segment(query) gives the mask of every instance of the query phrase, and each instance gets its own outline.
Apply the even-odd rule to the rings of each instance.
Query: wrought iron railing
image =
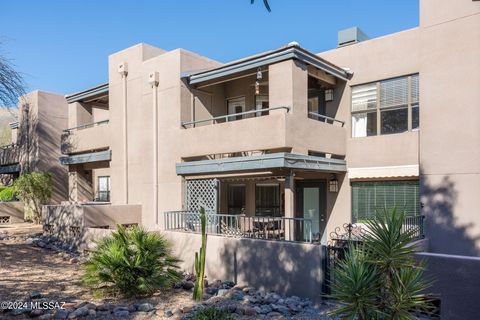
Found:
[[[345,122],[328,116],[313,112],[309,112],[308,114],[309,118],[315,119],[316,120],[321,121],[325,123],[332,124],[332,125],[336,123],[340,124],[342,128],[345,124]]]
[[[19,163],[20,161],[20,145],[16,144],[11,143],[13,144],[5,145],[0,147],[0,165],[6,165],[10,164]]]
[[[425,216],[421,215],[419,216],[407,216],[402,226],[402,232],[412,232],[416,239],[421,239],[425,238],[424,227],[424,222]]]
[[[87,124],[63,130],[64,133],[72,133],[70,132],[81,130],[98,126],[108,124],[109,122],[108,118],[107,120],[104,120]]]
[[[261,217],[241,215],[232,215],[209,213],[206,216],[206,230],[208,234],[219,235],[229,237],[244,238],[298,242],[305,242],[312,243],[314,240],[312,232],[312,222],[310,219],[281,217]],[[166,230],[196,233],[200,233],[201,228],[200,215],[199,211],[170,211],[164,213],[164,224]]]
[[[257,110],[251,110],[243,112],[230,114],[219,116],[198,120],[183,122],[182,121],[181,125],[186,128],[189,126],[194,126],[199,123],[212,122],[213,125],[218,122],[238,121],[238,117],[241,117],[249,115],[257,116],[264,116],[268,115],[268,112],[273,110],[284,109],[288,112],[291,108],[287,106],[277,106],[279,107],[274,107]]]

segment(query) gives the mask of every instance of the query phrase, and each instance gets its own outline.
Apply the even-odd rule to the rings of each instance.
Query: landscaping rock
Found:
[[[229,292],[229,290],[225,289],[219,289],[217,293],[217,296],[222,297],[226,296]]]
[[[48,314],[44,314],[38,317],[38,320],[49,320],[53,319],[53,314],[52,314],[46,313]]]
[[[70,259],[69,263],[71,264],[75,264],[79,262],[79,259],[75,257],[74,257]]]
[[[235,282],[227,280],[228,281],[224,281],[222,284],[222,287],[225,289],[230,289],[234,287],[235,286]]]
[[[218,292],[219,291],[218,288],[213,287],[209,287],[207,288],[206,288],[205,292],[210,295],[216,295]]]
[[[74,319],[84,317],[88,315],[89,313],[89,309],[85,306],[84,306],[77,309],[68,315],[68,319]]]
[[[172,310],[173,315],[174,315],[178,316],[182,314],[182,310],[178,308],[176,308]]]
[[[30,299],[40,299],[42,296],[40,292],[36,291],[32,291],[30,294]]]
[[[118,310],[113,312],[113,316],[118,318],[127,317],[129,315],[129,311],[127,310]]]
[[[59,309],[55,311],[54,315],[54,319],[67,319],[67,318],[69,314],[69,312],[67,310]]]
[[[164,316],[169,318],[170,317],[174,316],[173,315],[173,312],[170,310],[165,310],[164,312]]]
[[[44,311],[41,309],[36,309],[32,310],[29,314],[29,316],[33,318],[38,317],[44,314]]]
[[[12,315],[16,316],[19,315],[27,313],[29,313],[33,310],[29,308],[20,308],[22,309],[17,309],[13,310]]]
[[[115,305],[108,303],[105,304],[97,305],[96,310],[101,311],[109,311],[109,312],[114,309]]]
[[[186,290],[191,290],[195,286],[194,282],[190,281],[184,281],[182,284],[182,288]]]
[[[149,303],[143,303],[137,306],[137,310],[141,312],[148,312],[156,308],[151,304]]]

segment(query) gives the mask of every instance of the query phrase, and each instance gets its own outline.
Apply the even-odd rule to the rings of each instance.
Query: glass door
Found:
[[[311,235],[313,241],[320,241],[324,233],[327,218],[326,215],[326,181],[321,181],[298,182],[296,187],[297,193],[296,205],[297,209],[296,216],[300,218],[309,219],[311,224],[307,222],[301,223],[297,223],[296,230],[297,238],[300,236],[304,238],[300,240],[308,240]]]
[[[231,115],[240,113],[245,112],[245,97],[238,97],[236,98],[229,99],[228,98],[227,103],[228,114]],[[234,115],[236,116],[232,116],[228,117],[228,121],[232,121],[239,120],[243,119],[245,117],[242,115]]]

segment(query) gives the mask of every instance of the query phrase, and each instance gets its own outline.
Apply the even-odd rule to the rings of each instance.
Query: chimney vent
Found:
[[[345,29],[338,32],[338,47],[341,47],[357,43],[363,41],[368,40],[369,38],[360,28],[356,27],[350,27],[352,28]]]

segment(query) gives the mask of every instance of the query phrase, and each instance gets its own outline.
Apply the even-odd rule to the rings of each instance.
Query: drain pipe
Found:
[[[149,83],[152,88],[152,100],[153,136],[153,182],[154,198],[153,205],[156,222],[158,225],[158,118],[158,108],[157,110],[158,102],[158,94],[159,76],[159,72],[153,72],[149,74]]]
[[[123,150],[124,168],[124,200],[125,204],[128,204],[128,149],[127,120],[127,86],[128,64],[125,62],[119,64],[118,71],[122,78],[123,94],[122,112],[123,118],[123,138],[124,146]]]

